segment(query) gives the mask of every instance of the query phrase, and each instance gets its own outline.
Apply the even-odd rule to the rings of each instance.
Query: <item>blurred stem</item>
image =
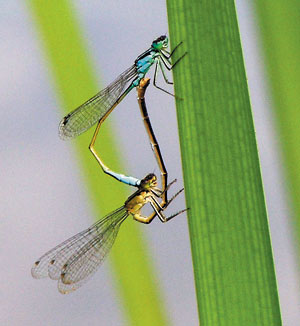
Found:
[[[55,83],[55,87],[64,110],[61,114],[62,116],[82,103],[96,93],[99,89],[89,55],[71,4],[68,0],[36,1],[28,1],[29,7],[35,20],[39,35],[43,43]],[[121,229],[111,255],[115,278],[118,283],[120,295],[130,324],[136,326],[169,325],[164,309],[157,284],[156,275],[138,224],[129,219]],[[89,192],[95,213],[97,217],[122,205],[126,198],[125,191],[121,189],[122,185],[103,173],[89,151],[88,146],[92,137],[93,129],[72,142],[75,146],[82,173],[88,186]],[[116,169],[120,171],[119,157],[115,154],[121,151],[117,148],[107,121],[101,129],[101,136],[99,141],[101,152],[105,153],[105,160]],[[98,324],[102,324],[100,317]],[[69,201],[65,200],[67,206]]]
[[[184,100],[177,100],[177,110],[187,204],[190,209],[188,216],[200,322],[201,326],[281,325],[280,311],[261,175],[240,39],[234,2],[233,0],[167,0],[170,34],[173,49],[181,40],[183,43],[174,60],[188,50],[188,53],[174,71],[175,93]]]
[[[285,171],[289,185],[289,190],[292,200],[292,204],[294,212],[294,233],[297,239],[298,245],[298,263],[300,264],[300,191],[300,130],[299,126],[300,120],[300,63],[299,59],[300,51],[300,2],[297,0],[277,1],[265,0],[255,1],[260,28],[262,43],[271,91],[278,128],[281,135],[280,140],[282,148]]]

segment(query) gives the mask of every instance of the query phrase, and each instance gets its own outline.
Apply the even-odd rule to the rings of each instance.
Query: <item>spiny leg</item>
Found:
[[[187,210],[187,209],[180,210],[180,211],[173,214],[167,217],[165,216],[163,212],[174,198],[175,198],[184,190],[182,189],[179,191],[178,191],[164,207],[164,208],[161,207],[155,197],[151,197],[149,201],[156,214],[157,214],[159,218],[163,223],[167,222],[178,215],[181,214]]]
[[[161,51],[163,52],[166,57],[167,58],[171,58],[171,57],[179,47],[179,46],[183,44],[183,41],[179,42],[171,52],[171,53],[166,50]],[[165,54],[166,52],[167,54],[166,56]]]
[[[167,84],[173,84],[173,82],[169,81],[164,70],[162,66],[161,60],[157,61],[159,62],[160,69],[162,73],[164,79]]]
[[[168,94],[178,99],[180,99],[180,98],[161,87],[157,85],[156,81],[158,74],[158,69],[159,67],[161,71],[164,79],[167,84],[172,84],[174,83],[168,80],[163,67],[162,64],[163,62],[164,67],[169,71],[171,71],[178,63],[187,53],[186,51],[173,65],[169,60],[169,59],[162,55],[161,55],[157,58],[157,62],[156,62],[154,75],[153,84],[155,87]]]
[[[170,70],[174,69],[174,68],[178,63],[179,62],[184,58],[187,53],[186,51],[184,54],[175,61],[176,62],[172,64],[172,63],[169,58],[163,55],[163,52],[159,57],[160,59],[163,63],[167,70],[168,68],[169,72]]]
[[[163,213],[163,208],[154,197],[150,197],[149,200],[150,204],[153,208],[154,212],[148,216],[145,216],[139,213],[133,214],[133,218],[139,222],[145,224],[150,224],[153,220],[156,215],[158,216],[160,220],[164,223],[168,221],[178,215],[187,210],[185,209],[180,211],[168,217],[166,217]],[[177,193],[177,194],[173,196],[171,200],[175,198],[181,191]]]
[[[175,95],[164,89],[156,84],[156,82],[158,71],[158,67],[161,68],[159,64],[160,59],[159,58],[157,62],[156,62],[154,74],[153,85],[158,89],[174,97],[176,97]]]
[[[176,194],[171,197],[171,199],[166,202],[163,203],[163,205],[158,202],[154,195],[150,196],[149,199],[150,204],[152,207],[154,211],[148,218],[151,220],[157,215],[160,219],[162,222],[166,222],[170,220],[172,218],[182,213],[188,209],[186,209],[182,210],[176,213],[171,215],[170,217],[166,217],[163,213],[163,212],[168,206],[184,189],[185,188],[181,188]],[[171,185],[177,181],[175,178],[169,185],[168,185],[166,189],[168,189]]]
[[[159,203],[156,197],[152,195],[151,198],[152,201],[155,202],[155,203],[159,209],[159,210],[163,210],[167,208],[172,201],[185,189],[183,188],[181,189],[170,198],[172,199],[168,200],[162,207],[161,203]]]
[[[169,190],[170,187],[176,182],[177,182],[177,179],[175,179],[171,181],[163,191],[162,189],[160,194],[155,193],[152,189],[152,191],[157,197],[160,197]],[[168,202],[167,199],[166,202]]]

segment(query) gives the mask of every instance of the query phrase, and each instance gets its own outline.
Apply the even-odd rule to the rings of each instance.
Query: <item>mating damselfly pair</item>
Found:
[[[172,65],[171,56],[178,47],[177,45],[171,53],[167,52],[168,40],[167,36],[162,36],[152,42],[152,46],[137,58],[133,66],[128,69],[107,87],[65,117],[61,122],[59,127],[60,135],[63,139],[74,137],[84,132],[98,121],[96,129],[89,148],[105,173],[109,174],[118,180],[129,185],[137,187],[137,191],[130,196],[121,207],[102,218],[92,226],[67,240],[49,251],[36,261],[32,269],[32,277],[37,278],[48,277],[58,281],[58,288],[61,293],[68,293],[77,289],[94,274],[108,253],[114,242],[122,222],[130,215],[136,220],[142,223],[150,223],[157,215],[162,222],[166,222],[185,211],[185,209],[166,217],[164,211],[169,205],[184,189],[180,189],[169,201],[167,195],[169,188],[176,180],[167,184],[167,173],[158,144],[155,137],[146,108],[144,94],[150,80],[144,78],[151,66],[155,63],[154,85],[160,89],[170,94],[169,92],[156,85],[156,77],[159,68],[166,82],[170,84],[162,67],[172,70],[182,56]],[[152,172],[142,179],[127,176],[111,171],[102,161],[94,146],[100,127],[103,122],[109,114],[135,86],[138,91],[138,102],[148,135],[161,172],[162,188],[158,188],[157,178]],[[154,211],[148,216],[142,215],[141,210],[148,202]]]

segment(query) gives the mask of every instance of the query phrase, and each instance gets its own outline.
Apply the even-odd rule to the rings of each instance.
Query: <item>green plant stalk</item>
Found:
[[[283,155],[285,170],[289,185],[289,190],[292,200],[294,223],[294,231],[297,241],[299,253],[300,253],[300,145],[300,130],[299,126],[300,116],[300,63],[299,59],[300,49],[300,40],[299,36],[300,26],[300,2],[296,0],[279,1],[263,0],[256,0],[255,2],[258,19],[260,26],[260,30],[265,59],[274,107],[277,125],[281,135],[280,139]],[[298,255],[298,261],[300,264],[300,255]]]
[[[205,1],[191,0],[167,0],[170,36],[172,47],[182,41],[180,57],[185,50],[189,52],[174,70],[175,92],[182,100],[176,100],[187,206],[189,207],[188,216],[199,316],[201,326],[281,325],[281,318],[267,217],[256,142],[240,39],[234,1],[216,0]]]
[[[36,0],[27,2],[33,16],[49,62],[55,83],[54,84],[63,108],[62,116],[85,101],[99,90],[91,63],[91,59],[86,51],[86,45],[82,37],[74,11],[68,0],[40,1]],[[149,326],[158,325],[169,325],[162,301],[153,266],[138,224],[129,219],[122,227],[115,245],[110,255],[115,277],[128,320],[131,325]],[[72,142],[75,146],[83,177],[86,182],[95,214],[97,218],[122,205],[127,197],[122,185],[104,174],[88,149],[93,133],[93,129]],[[96,145],[105,156],[105,160],[118,171],[120,171],[119,157],[115,153],[119,153],[109,127],[107,120],[101,130],[101,135]],[[100,317],[98,324],[102,324]]]

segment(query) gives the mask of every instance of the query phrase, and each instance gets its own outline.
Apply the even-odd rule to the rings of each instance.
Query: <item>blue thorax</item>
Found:
[[[159,54],[157,50],[152,47],[151,47],[139,56],[138,57],[135,61],[135,64],[137,71],[138,76],[135,81],[134,79],[133,86],[138,86],[139,83],[141,79],[145,77],[146,74],[154,63],[156,58]]]

